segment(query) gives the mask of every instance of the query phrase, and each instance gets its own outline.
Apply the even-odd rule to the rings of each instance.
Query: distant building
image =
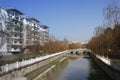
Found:
[[[42,25],[39,20],[35,19],[36,18],[25,17],[23,13],[22,12],[18,10],[13,8],[9,9],[5,9],[1,7],[0,8],[0,54],[3,55],[7,55],[12,53],[16,54],[14,53],[19,53],[23,50],[21,49],[28,47],[26,46],[41,44],[39,45],[44,45],[47,41],[48,43],[49,35],[49,27],[45,25]]]
[[[69,44],[69,49],[75,49],[79,48],[78,43],[75,41],[70,41]]]
[[[84,42],[80,42],[80,48],[86,48],[86,46],[88,42],[89,41],[82,41]]]

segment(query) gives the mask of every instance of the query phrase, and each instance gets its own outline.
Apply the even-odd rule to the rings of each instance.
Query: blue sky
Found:
[[[85,41],[90,39],[93,35],[93,34],[95,27],[99,26],[99,25],[103,24],[103,8],[107,6],[109,3],[116,2],[120,2],[119,0],[0,0],[0,4],[6,8],[14,8],[18,9],[22,12],[27,16],[29,16],[37,18],[41,23],[46,25],[50,27],[50,34],[54,35],[56,38],[61,39],[67,38],[68,40],[73,41]]]

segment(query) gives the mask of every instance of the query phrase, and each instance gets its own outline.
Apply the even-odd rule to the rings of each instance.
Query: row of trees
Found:
[[[62,51],[70,49],[76,49],[80,47],[75,43],[70,43],[67,39],[61,40],[59,40],[53,37],[53,36],[51,37],[50,37],[48,42],[43,45],[38,45],[40,44],[36,45],[29,46],[27,47],[30,51],[30,52],[34,53],[38,53],[37,54],[42,52],[44,54],[49,54]]]
[[[112,51],[112,53],[117,54],[119,53],[120,47],[120,23],[119,25],[115,25],[115,27],[113,28],[108,27],[106,28],[101,28],[103,27],[96,28],[100,30],[100,32],[98,35],[98,31],[96,34],[89,42],[87,46],[87,47],[93,51],[95,53],[101,54],[102,55],[107,53],[110,48]]]
[[[43,46],[42,50],[46,53],[53,53],[66,50],[68,49],[68,43],[67,43],[63,41],[56,40],[54,41],[50,40],[48,44],[47,42],[47,44]]]
[[[93,38],[92,36],[92,38],[87,45],[87,47],[93,51],[94,53],[102,55],[108,55],[108,51],[111,51],[111,55],[120,54],[120,7],[114,4],[111,4],[107,6],[104,10],[104,14],[106,22],[105,21],[105,26],[101,26],[96,28],[95,30],[95,34]]]

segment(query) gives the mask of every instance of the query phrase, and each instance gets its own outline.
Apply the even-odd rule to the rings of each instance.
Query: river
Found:
[[[58,65],[52,70],[47,73],[44,77],[40,78],[40,80],[112,80],[110,79],[109,79],[107,75],[97,66],[96,65],[90,58],[76,57],[73,57],[65,59],[62,63]]]

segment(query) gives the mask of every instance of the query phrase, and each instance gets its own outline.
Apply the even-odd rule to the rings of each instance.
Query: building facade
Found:
[[[25,27],[25,31],[24,38],[25,36],[24,43],[24,44],[28,46],[31,45],[38,45],[36,44],[44,45],[45,42],[48,42],[49,35],[48,31],[49,32],[48,28],[49,30],[48,26],[47,26],[40,24],[40,23],[37,19],[33,18],[25,18],[24,21],[25,24],[23,25],[27,27]]]
[[[22,14],[19,10],[15,9],[7,9],[8,17],[8,22],[6,24],[7,40],[7,49],[8,51],[6,52],[11,53],[17,53],[21,51],[20,49],[22,48],[22,43],[24,38],[23,35],[24,34],[23,31],[23,23],[24,25],[23,20],[23,12]]]
[[[6,24],[8,20],[8,14],[5,9],[1,6],[0,7],[0,55],[4,54],[5,56],[7,52],[7,46],[6,48],[7,44],[6,33]]]
[[[22,49],[26,48],[27,46],[36,45],[44,45],[47,41],[48,43],[49,35],[49,30],[48,26],[42,25],[39,20],[36,19],[32,17],[26,17],[22,12],[18,10],[13,8],[9,9],[3,9],[1,6],[0,9],[0,55],[7,55],[12,53],[13,54],[22,52]]]

